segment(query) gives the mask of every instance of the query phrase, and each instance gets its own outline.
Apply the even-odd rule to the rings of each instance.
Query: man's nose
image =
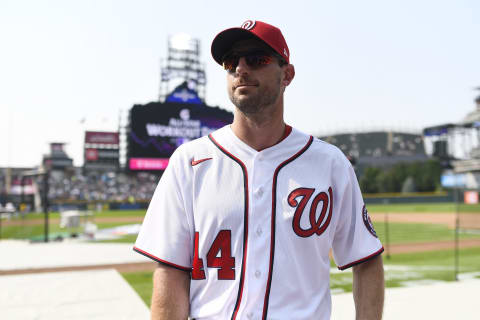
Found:
[[[240,57],[238,63],[237,67],[236,68],[236,73],[239,74],[246,73],[249,69],[249,67],[246,61],[245,57]]]

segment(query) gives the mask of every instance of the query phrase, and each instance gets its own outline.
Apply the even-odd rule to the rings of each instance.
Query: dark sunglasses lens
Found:
[[[223,66],[225,70],[230,71],[232,71],[237,67],[239,58],[237,57],[239,56],[230,55],[226,57],[225,57],[223,62]]]
[[[258,67],[269,64],[272,60],[271,56],[265,53],[252,53],[252,54],[245,56],[246,62],[250,67]]]
[[[223,66],[225,70],[229,71],[233,71],[238,66],[239,60],[243,56],[248,66],[253,68],[257,68],[261,66],[269,64],[273,59],[271,55],[265,52],[249,52],[251,53],[237,54],[231,54],[226,56],[223,60]]]

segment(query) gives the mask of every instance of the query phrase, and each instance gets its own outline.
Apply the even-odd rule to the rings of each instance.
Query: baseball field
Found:
[[[455,259],[458,258],[458,270],[460,278],[480,278],[480,205],[456,205],[452,203],[433,204],[369,205],[368,209],[377,233],[386,250],[383,256],[385,266],[387,287],[400,287],[432,282],[455,281]],[[19,239],[42,240],[44,231],[44,219],[42,214],[30,214],[23,216],[15,216],[8,219],[2,219],[0,229],[0,239]],[[139,264],[126,266],[117,265],[116,268],[141,297],[148,306],[150,302],[154,264]],[[107,211],[97,212],[87,220],[97,225],[98,230],[112,230],[116,227],[138,225],[143,221],[144,210],[126,210],[124,211]],[[331,286],[334,293],[347,292],[351,291],[352,279],[351,270],[338,271],[332,260]],[[50,213],[49,218],[49,230],[51,239],[70,236],[82,232],[81,228],[60,228],[60,213]],[[126,232],[117,232],[114,239],[100,241],[90,240],[94,242],[113,242],[134,243],[137,235]],[[458,251],[455,252],[455,238],[458,234]],[[460,227],[456,234],[456,226]]]

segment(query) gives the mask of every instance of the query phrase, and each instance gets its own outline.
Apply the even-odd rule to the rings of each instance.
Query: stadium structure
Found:
[[[405,133],[389,131],[375,131],[373,132],[347,133],[323,136],[320,139],[335,145],[342,150],[354,165],[358,175],[360,177],[366,167],[371,167],[388,168],[398,163],[424,161],[428,159],[424,146],[422,134]]]
[[[462,187],[469,189],[480,189],[480,95],[475,98],[475,109],[471,112],[467,114],[463,120],[457,123],[447,123],[425,128],[423,132],[426,142],[432,146],[432,155],[442,161],[446,170],[441,182],[446,186],[451,187],[455,186]]]
[[[191,37],[187,34],[180,33],[168,37],[168,53],[166,58],[161,60],[160,84],[159,97],[158,101],[165,101],[167,98],[181,82],[185,82],[190,89],[194,91],[201,101],[205,101],[206,95],[206,76],[204,64],[200,61],[200,41]],[[182,95],[177,94],[176,97],[182,99]],[[184,95],[189,93],[187,91]]]
[[[205,135],[232,122],[234,114],[221,108],[207,105],[205,101],[206,78],[204,65],[200,58],[200,41],[183,34],[168,37],[168,53],[166,58],[161,60],[159,100],[142,105],[135,105],[128,111],[128,117],[125,121],[119,120],[119,130],[114,132],[84,131],[84,164],[80,167],[74,167],[72,158],[67,155],[64,149],[64,143],[56,142],[51,144],[50,153],[45,155],[40,166],[36,168],[0,168],[0,210],[12,202],[18,210],[21,205],[26,211],[57,210],[66,203],[82,210],[88,206],[107,205],[112,209],[119,208],[137,208],[146,206],[154,191],[159,178],[166,167],[170,156],[179,145],[188,141]]]
[[[129,112],[127,128],[126,127],[127,154],[126,169],[132,172],[139,171],[157,172],[161,174],[168,164],[170,156],[178,146],[186,142],[206,135],[213,131],[226,125],[233,121],[233,114],[218,107],[208,106],[205,102],[205,91],[206,79],[204,67],[200,60],[200,42],[183,33],[169,37],[168,54],[161,67],[161,80],[159,101],[141,105],[134,105]]]
[[[73,161],[64,150],[64,142],[51,143],[50,154],[45,155],[39,168],[0,168],[0,210],[10,201],[18,207],[39,211],[51,205],[50,210],[58,210],[61,204],[70,203],[80,208],[107,203],[110,208],[134,208],[145,207],[153,193],[159,178],[165,168],[172,153],[181,144],[204,135],[231,122],[234,114],[218,107],[208,106],[205,101],[206,94],[205,90],[206,82],[205,68],[200,59],[200,42],[185,35],[177,35],[168,38],[168,56],[161,62],[159,100],[142,105],[133,105],[124,122],[120,121],[119,128],[116,132],[84,131],[84,164],[80,167],[73,166]],[[324,135],[319,138],[339,147],[355,165],[359,177],[368,166],[387,168],[401,162],[425,161],[431,157],[439,158],[447,169],[457,173],[468,172],[472,185],[478,186],[480,171],[480,95],[475,101],[477,105],[476,110],[467,115],[461,123],[440,125],[423,129],[423,135],[392,130]]]

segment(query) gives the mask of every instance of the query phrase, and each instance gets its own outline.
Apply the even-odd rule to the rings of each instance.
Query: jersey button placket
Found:
[[[251,232],[249,234],[249,250],[247,254],[251,260],[247,263],[246,284],[245,288],[255,293],[248,299],[245,295],[242,301],[243,308],[240,309],[240,319],[260,319],[263,308],[263,303],[266,287],[266,280],[263,275],[268,271],[268,257],[264,257],[265,245],[269,236],[266,230],[270,224],[271,208],[270,191],[269,187],[270,181],[268,178],[272,175],[269,165],[266,165],[264,156],[260,154],[256,154],[252,162],[251,181],[250,179],[251,186],[250,219],[249,223]]]

